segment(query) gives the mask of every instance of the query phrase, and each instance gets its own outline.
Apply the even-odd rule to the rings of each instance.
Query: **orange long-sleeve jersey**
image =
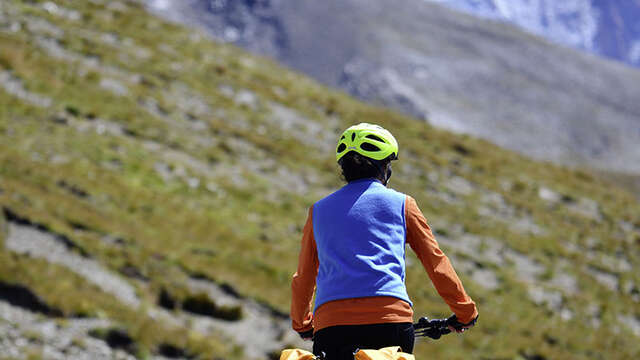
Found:
[[[314,294],[319,265],[318,255],[313,230],[313,207],[311,207],[304,227],[297,271],[293,277],[291,310],[292,324],[294,331],[303,332],[313,329],[316,331],[330,326],[409,322],[413,322],[413,311],[409,303],[398,298],[385,296],[346,299],[331,301],[321,305],[315,312],[314,317],[312,299]],[[474,319],[478,313],[475,302],[467,295],[460,280],[447,257],[440,248],[425,218],[412,197],[407,196],[405,202],[406,241],[417,255],[439,294],[456,315],[460,322],[467,323]]]

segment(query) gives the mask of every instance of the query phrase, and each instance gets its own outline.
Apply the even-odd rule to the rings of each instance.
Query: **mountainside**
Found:
[[[273,359],[286,346],[307,347],[289,328],[290,277],[295,270],[302,227],[310,204],[341,186],[333,153],[338,135],[346,126],[366,120],[391,129],[400,143],[400,160],[395,164],[391,187],[414,196],[481,312],[479,325],[463,336],[450,335],[436,342],[418,342],[417,359],[634,359],[640,355],[640,204],[633,195],[585,171],[575,171],[534,161],[476,138],[451,133],[389,110],[365,104],[296,73],[230,45],[213,42],[207,35],[151,16],[140,2],[99,0],[29,1],[0,1],[0,359]],[[407,250],[407,286],[417,316],[442,317],[450,314],[416,257]]]
[[[539,159],[626,173],[640,173],[640,95],[640,71],[546,42],[512,26],[466,15],[423,0],[407,0],[399,7],[383,0],[334,0],[318,2],[309,0],[217,1],[192,0],[186,1],[155,0],[148,2],[150,9],[171,19],[205,28],[217,37],[271,57],[328,85],[342,88],[361,99],[399,109],[441,127],[482,137],[500,145]]]
[[[477,15],[513,23],[527,30],[550,39],[555,42],[582,49],[638,67],[640,63],[640,24],[637,20],[640,16],[640,1],[577,0],[569,1],[535,0],[518,0],[514,1],[492,0],[429,0]]]

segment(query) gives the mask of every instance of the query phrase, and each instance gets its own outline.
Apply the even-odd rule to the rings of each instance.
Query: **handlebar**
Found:
[[[457,316],[453,315],[446,319],[430,319],[427,317],[421,317],[418,322],[413,324],[414,330],[414,335],[416,338],[421,337],[427,337],[438,340],[441,336],[452,332],[449,327],[450,326],[456,329],[462,329],[465,324],[458,323]],[[326,360],[326,356],[323,351],[321,354],[314,359],[318,360]],[[475,324],[477,318],[470,323],[471,324]]]
[[[421,337],[428,337],[434,339],[439,339],[443,335],[451,333],[451,331],[449,328],[449,319],[431,319],[431,320],[426,317],[421,317],[417,323],[413,324],[415,336],[416,338]]]

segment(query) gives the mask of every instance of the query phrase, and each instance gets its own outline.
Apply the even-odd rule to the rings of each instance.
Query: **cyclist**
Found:
[[[389,346],[400,346],[404,352],[411,353],[414,345],[413,316],[412,304],[405,288],[405,243],[409,244],[419,258],[439,294],[455,314],[451,329],[460,332],[473,326],[478,316],[477,306],[467,294],[448,259],[439,247],[423,215],[412,197],[387,188],[392,171],[390,161],[398,159],[398,144],[390,132],[377,125],[362,123],[346,129],[337,143],[336,156],[347,184],[337,191],[314,204],[309,210],[304,228],[297,272],[293,275],[291,313],[293,329],[305,339],[313,339],[313,353],[319,356],[323,351],[330,360],[353,359],[353,352],[359,348],[377,349]],[[315,308],[311,301],[315,291]]]

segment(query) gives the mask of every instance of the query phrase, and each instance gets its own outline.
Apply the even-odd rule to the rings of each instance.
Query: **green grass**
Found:
[[[586,171],[574,171],[545,163],[535,162],[478,139],[446,132],[388,110],[365,105],[266,60],[249,55],[233,47],[194,37],[190,31],[154,18],[132,2],[126,12],[105,9],[103,5],[82,1],[57,1],[84,14],[81,21],[64,20],[46,12],[37,2],[9,1],[10,6],[22,14],[43,18],[66,31],[60,46],[80,56],[91,53],[105,67],[116,67],[125,73],[142,75],[139,82],[104,74],[99,68],[80,71],[84,65],[53,58],[33,40],[39,35],[26,31],[0,34],[0,71],[8,70],[24,84],[25,89],[54,99],[52,108],[36,108],[0,90],[0,206],[67,237],[113,272],[129,264],[150,280],[147,285],[131,280],[145,305],[155,304],[162,288],[184,291],[186,277],[197,274],[225,284],[282,312],[288,312],[290,277],[296,266],[300,233],[309,205],[341,185],[331,151],[334,144],[302,129],[281,129],[268,108],[269,102],[284,105],[335,137],[350,124],[368,120],[391,129],[401,144],[400,156],[391,186],[414,196],[433,227],[447,230],[447,224],[460,224],[466,233],[493,238],[543,264],[551,277],[554,263],[567,260],[581,290],[577,295],[564,297],[575,318],[568,321],[529,300],[525,286],[513,273],[512,267],[480,262],[495,271],[502,284],[499,289],[490,292],[461,273],[465,286],[480,306],[480,326],[462,337],[450,336],[434,344],[419,344],[417,357],[468,358],[586,358],[629,359],[640,353],[638,339],[619,327],[617,314],[640,314],[640,305],[621,292],[612,292],[595,283],[584,267],[599,263],[582,253],[569,253],[566,243],[584,246],[588,237],[598,239],[598,254],[624,254],[635,270],[640,262],[639,244],[640,206],[631,194]],[[130,309],[99,289],[66,268],[0,250],[0,280],[23,284],[69,316],[80,314],[110,318],[124,328],[144,351],[153,352],[163,342],[185,347],[202,357],[242,358],[241,353],[221,335],[212,339],[156,322],[138,309]],[[477,214],[484,194],[499,194],[519,215],[526,216],[545,229],[541,236],[512,231],[508,223]],[[418,314],[445,316],[449,311],[429,284],[424,269],[409,267],[407,284]],[[603,220],[595,221],[569,210],[564,203],[549,204],[537,195],[542,186],[573,199],[587,198],[597,201]],[[168,93],[177,82],[199,95],[212,111],[207,115],[186,114]],[[109,32],[147,48],[152,56],[139,59],[130,47],[107,45],[80,30]],[[473,183],[477,190],[451,204],[441,198],[447,180],[457,175]],[[258,111],[237,103],[223,94],[220,86],[251,90],[258,100]],[[114,78],[127,87],[129,95],[120,97],[99,86],[101,78]],[[592,329],[586,310],[591,303],[602,307],[602,326]],[[142,99],[155,98],[167,118],[156,117],[139,105]],[[99,120],[121,127],[123,135],[99,134],[95,129]],[[154,168],[165,162],[177,172],[166,182]],[[640,285],[637,270],[619,275],[625,280]],[[204,130],[194,130],[187,115],[207,125]],[[105,235],[120,239],[120,246],[103,242]],[[304,184],[306,191],[292,191],[289,182]],[[636,230],[622,230],[619,220],[632,224]],[[322,150],[307,138],[318,139],[328,150]],[[442,242],[448,253],[463,256]],[[189,179],[198,179],[197,187],[188,186]],[[438,174],[440,181],[432,182],[429,174]],[[204,172],[193,163],[203,164],[210,171]]]

